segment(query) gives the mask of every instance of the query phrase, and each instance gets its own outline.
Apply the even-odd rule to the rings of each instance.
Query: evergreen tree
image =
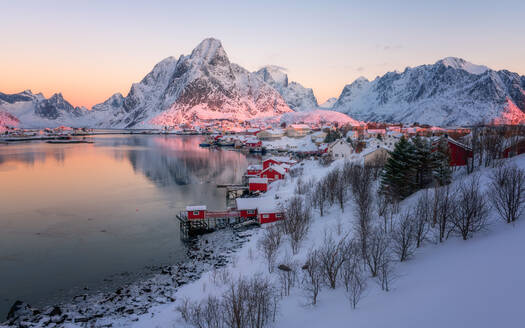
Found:
[[[422,189],[432,182],[433,175],[433,171],[434,163],[432,153],[431,144],[428,139],[417,136],[412,139],[412,142],[415,148],[415,158],[416,180],[415,182],[418,189]]]
[[[440,138],[438,142],[435,150],[432,154],[432,175],[435,181],[441,186],[448,185],[451,181],[451,176],[452,174],[450,166],[450,157],[448,143],[446,138]]]
[[[381,191],[390,195],[391,197],[403,199],[415,191],[417,186],[416,181],[417,172],[416,167],[417,160],[415,146],[403,137],[395,144],[394,150],[390,152],[390,156],[385,165],[381,177]]]

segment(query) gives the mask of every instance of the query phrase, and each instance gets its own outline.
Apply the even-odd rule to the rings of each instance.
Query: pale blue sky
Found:
[[[508,69],[525,75],[525,1],[511,0],[489,1],[229,1],[0,1],[0,30],[4,33],[0,53],[0,92],[17,92],[28,88],[48,95],[59,90],[76,105],[90,106],[103,100],[118,90],[126,95],[132,82],[138,81],[160,60],[171,55],[188,54],[203,38],[212,36],[221,40],[231,60],[251,70],[255,70],[268,63],[287,68],[290,79],[312,88],[321,102],[331,96],[338,96],[343,86],[361,75],[371,79],[388,71],[434,62],[446,56],[456,56],[497,69]]]

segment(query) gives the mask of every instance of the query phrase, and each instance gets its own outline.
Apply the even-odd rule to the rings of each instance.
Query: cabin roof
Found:
[[[266,184],[268,183],[268,179],[266,178],[249,178],[249,184],[254,183],[262,183]]]
[[[207,206],[205,205],[199,205],[195,206],[186,206],[186,210],[189,211],[200,211],[207,210]]]
[[[284,175],[286,172],[285,168],[279,165],[271,165],[261,172],[261,174],[272,169],[277,172]]]

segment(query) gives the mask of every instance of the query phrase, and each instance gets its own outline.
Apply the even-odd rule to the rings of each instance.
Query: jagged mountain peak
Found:
[[[288,77],[286,73],[286,69],[280,66],[274,65],[268,65],[259,69],[256,73],[262,76],[263,80],[271,84],[278,85],[284,87],[288,87]]]
[[[490,69],[486,66],[482,65],[477,65],[469,62],[461,58],[455,57],[447,57],[437,61],[436,64],[440,64],[449,67],[466,71],[469,73],[479,75],[484,73]]]
[[[408,123],[417,122],[438,125],[465,125],[474,124],[482,120],[486,122],[492,121],[512,123],[525,121],[525,93],[522,83],[523,77],[507,71],[493,71],[484,66],[473,64],[459,58],[449,57],[430,65],[424,65],[405,69],[402,73],[390,72],[370,82],[354,83],[345,86],[333,109],[345,113],[356,119]]]
[[[290,108],[296,111],[310,111],[318,108],[317,100],[311,88],[306,88],[297,82],[289,82],[288,76],[285,68],[275,65],[269,65],[261,68],[254,73],[279,92]]]

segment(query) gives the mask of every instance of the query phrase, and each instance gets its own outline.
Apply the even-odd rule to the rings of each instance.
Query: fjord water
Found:
[[[4,318],[12,303],[19,299],[34,305],[52,304],[95,290],[114,288],[119,284],[148,274],[146,267],[174,263],[185,258],[185,246],[180,240],[178,222],[174,216],[188,204],[204,204],[213,209],[225,209],[225,190],[215,188],[216,183],[239,183],[250,158],[236,151],[199,148],[201,136],[114,135],[93,137],[95,144],[51,144],[40,142],[0,145],[0,323]]]

